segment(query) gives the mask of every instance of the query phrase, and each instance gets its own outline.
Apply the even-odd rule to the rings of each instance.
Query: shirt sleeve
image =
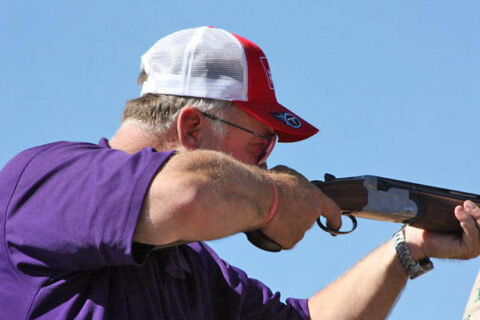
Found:
[[[307,299],[301,299],[289,298],[282,302],[280,292],[273,293],[265,284],[258,280],[250,277],[242,270],[229,264],[218,257],[214,251],[204,243],[189,244],[189,246],[206,258],[204,264],[210,278],[210,286],[216,289],[214,295],[217,299],[217,304],[228,310],[228,315],[222,315],[222,317],[245,319],[287,319],[291,320],[298,319],[310,319]]]
[[[27,152],[7,165],[9,169],[18,171],[5,211],[5,238],[12,262],[16,268],[28,273],[38,272],[44,269],[71,270],[86,270],[115,265],[132,265],[137,264],[132,256],[133,236],[146,193],[154,176],[174,152],[157,152],[149,147],[133,155],[117,150],[103,148],[93,144],[60,142],[38,150],[32,155]]]
[[[241,318],[250,319],[260,318],[263,319],[286,319],[290,320],[303,319],[310,319],[308,307],[308,299],[303,299],[287,298],[285,302],[281,301],[281,296],[279,292],[274,293],[263,283],[257,279],[249,278],[245,272],[237,268],[227,264],[226,267],[228,271],[228,282],[233,280],[242,283],[242,303],[243,307],[241,311]],[[238,292],[238,285],[234,291]]]

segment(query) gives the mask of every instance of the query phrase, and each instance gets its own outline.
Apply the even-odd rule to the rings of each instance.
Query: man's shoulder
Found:
[[[92,143],[82,142],[58,141],[32,147],[22,151],[9,160],[5,166],[2,171],[17,171],[14,169],[21,170],[25,167],[36,158],[39,156],[45,156],[47,159],[50,155],[52,158],[58,158],[59,154],[70,155],[74,156],[75,150],[101,149],[100,146]]]
[[[68,149],[79,148],[77,149],[96,148],[101,148],[99,145],[91,143],[85,142],[60,141],[59,141],[48,143],[26,149],[17,154],[11,161],[32,158],[39,154],[51,150]]]

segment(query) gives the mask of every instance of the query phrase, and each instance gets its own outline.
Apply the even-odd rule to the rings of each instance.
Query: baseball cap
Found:
[[[280,142],[293,142],[305,139],[315,134],[319,130],[277,102],[272,78],[267,58],[259,47],[251,41],[222,29],[205,26],[177,31],[157,41],[141,58],[141,67],[149,77],[142,85],[142,94],[150,93],[197,97],[230,101],[249,114],[272,128],[278,136]]]

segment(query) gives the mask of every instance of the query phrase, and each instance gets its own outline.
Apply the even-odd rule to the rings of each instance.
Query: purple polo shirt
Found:
[[[211,248],[201,242],[158,250],[146,245],[133,243],[133,236],[145,195],[154,176],[172,154],[147,148],[133,155],[109,148],[107,140],[103,138],[98,145],[86,143],[58,142],[29,149],[16,156],[0,172],[0,233],[2,244],[0,248],[0,319],[244,319],[308,319],[307,300],[291,299],[281,302],[279,293],[274,294],[261,282],[250,278],[242,271],[221,260]]]

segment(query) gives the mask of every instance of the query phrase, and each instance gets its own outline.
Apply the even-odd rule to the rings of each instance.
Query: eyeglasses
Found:
[[[272,134],[271,136],[267,136],[263,135],[251,130],[242,127],[229,121],[220,118],[212,114],[206,112],[202,112],[203,115],[212,120],[221,122],[239,129],[249,133],[255,136],[263,139],[269,141],[265,146],[264,150],[259,155],[257,164],[264,164],[271,153],[278,139],[277,134]]]

